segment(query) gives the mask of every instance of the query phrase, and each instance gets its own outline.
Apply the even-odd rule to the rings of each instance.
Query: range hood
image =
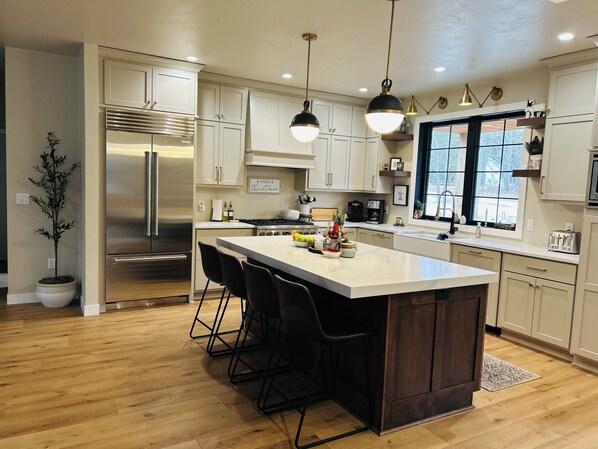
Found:
[[[315,168],[315,156],[310,145],[297,141],[292,135],[289,127],[292,117],[302,110],[302,104],[303,100],[299,97],[288,96],[251,90],[250,92],[249,111],[247,125],[247,133],[246,166],[259,166],[308,169]]]

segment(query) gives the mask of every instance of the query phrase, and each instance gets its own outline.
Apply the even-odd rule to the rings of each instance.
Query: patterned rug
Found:
[[[481,387],[489,391],[495,391],[509,387],[518,384],[540,378],[540,376],[511,364],[488,354],[484,354],[483,359],[483,363]]]

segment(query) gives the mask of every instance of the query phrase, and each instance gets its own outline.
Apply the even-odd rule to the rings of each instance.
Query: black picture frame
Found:
[[[390,160],[389,164],[389,168],[391,171],[395,171],[399,170],[399,166],[402,160],[400,157],[391,157]]]
[[[393,205],[402,206],[408,206],[408,194],[409,186],[405,185],[393,185]]]

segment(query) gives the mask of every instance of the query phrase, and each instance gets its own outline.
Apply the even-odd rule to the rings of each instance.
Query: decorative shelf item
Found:
[[[533,117],[518,119],[516,123],[517,127],[521,127],[533,129],[545,129],[546,116],[540,117]]]
[[[387,141],[412,141],[414,136],[413,135],[413,134],[397,132],[395,130],[395,132],[388,134],[382,134],[381,139]]]
[[[539,178],[541,175],[541,169],[521,169],[517,170],[513,170],[512,175],[514,177],[522,177]]]
[[[411,176],[411,172],[409,171],[389,170],[380,170],[379,172],[379,176],[400,177],[409,177]]]

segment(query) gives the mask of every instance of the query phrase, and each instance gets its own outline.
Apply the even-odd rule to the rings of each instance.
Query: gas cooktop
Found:
[[[285,226],[289,227],[306,226],[313,226],[313,223],[308,222],[299,220],[272,219],[241,219],[238,221],[245,223],[253,225],[258,227],[275,226]]]
[[[299,220],[271,219],[240,219],[241,222],[256,226],[255,227],[254,235],[261,236],[291,235],[295,232],[299,232],[303,234],[318,234],[318,228],[312,223]]]

